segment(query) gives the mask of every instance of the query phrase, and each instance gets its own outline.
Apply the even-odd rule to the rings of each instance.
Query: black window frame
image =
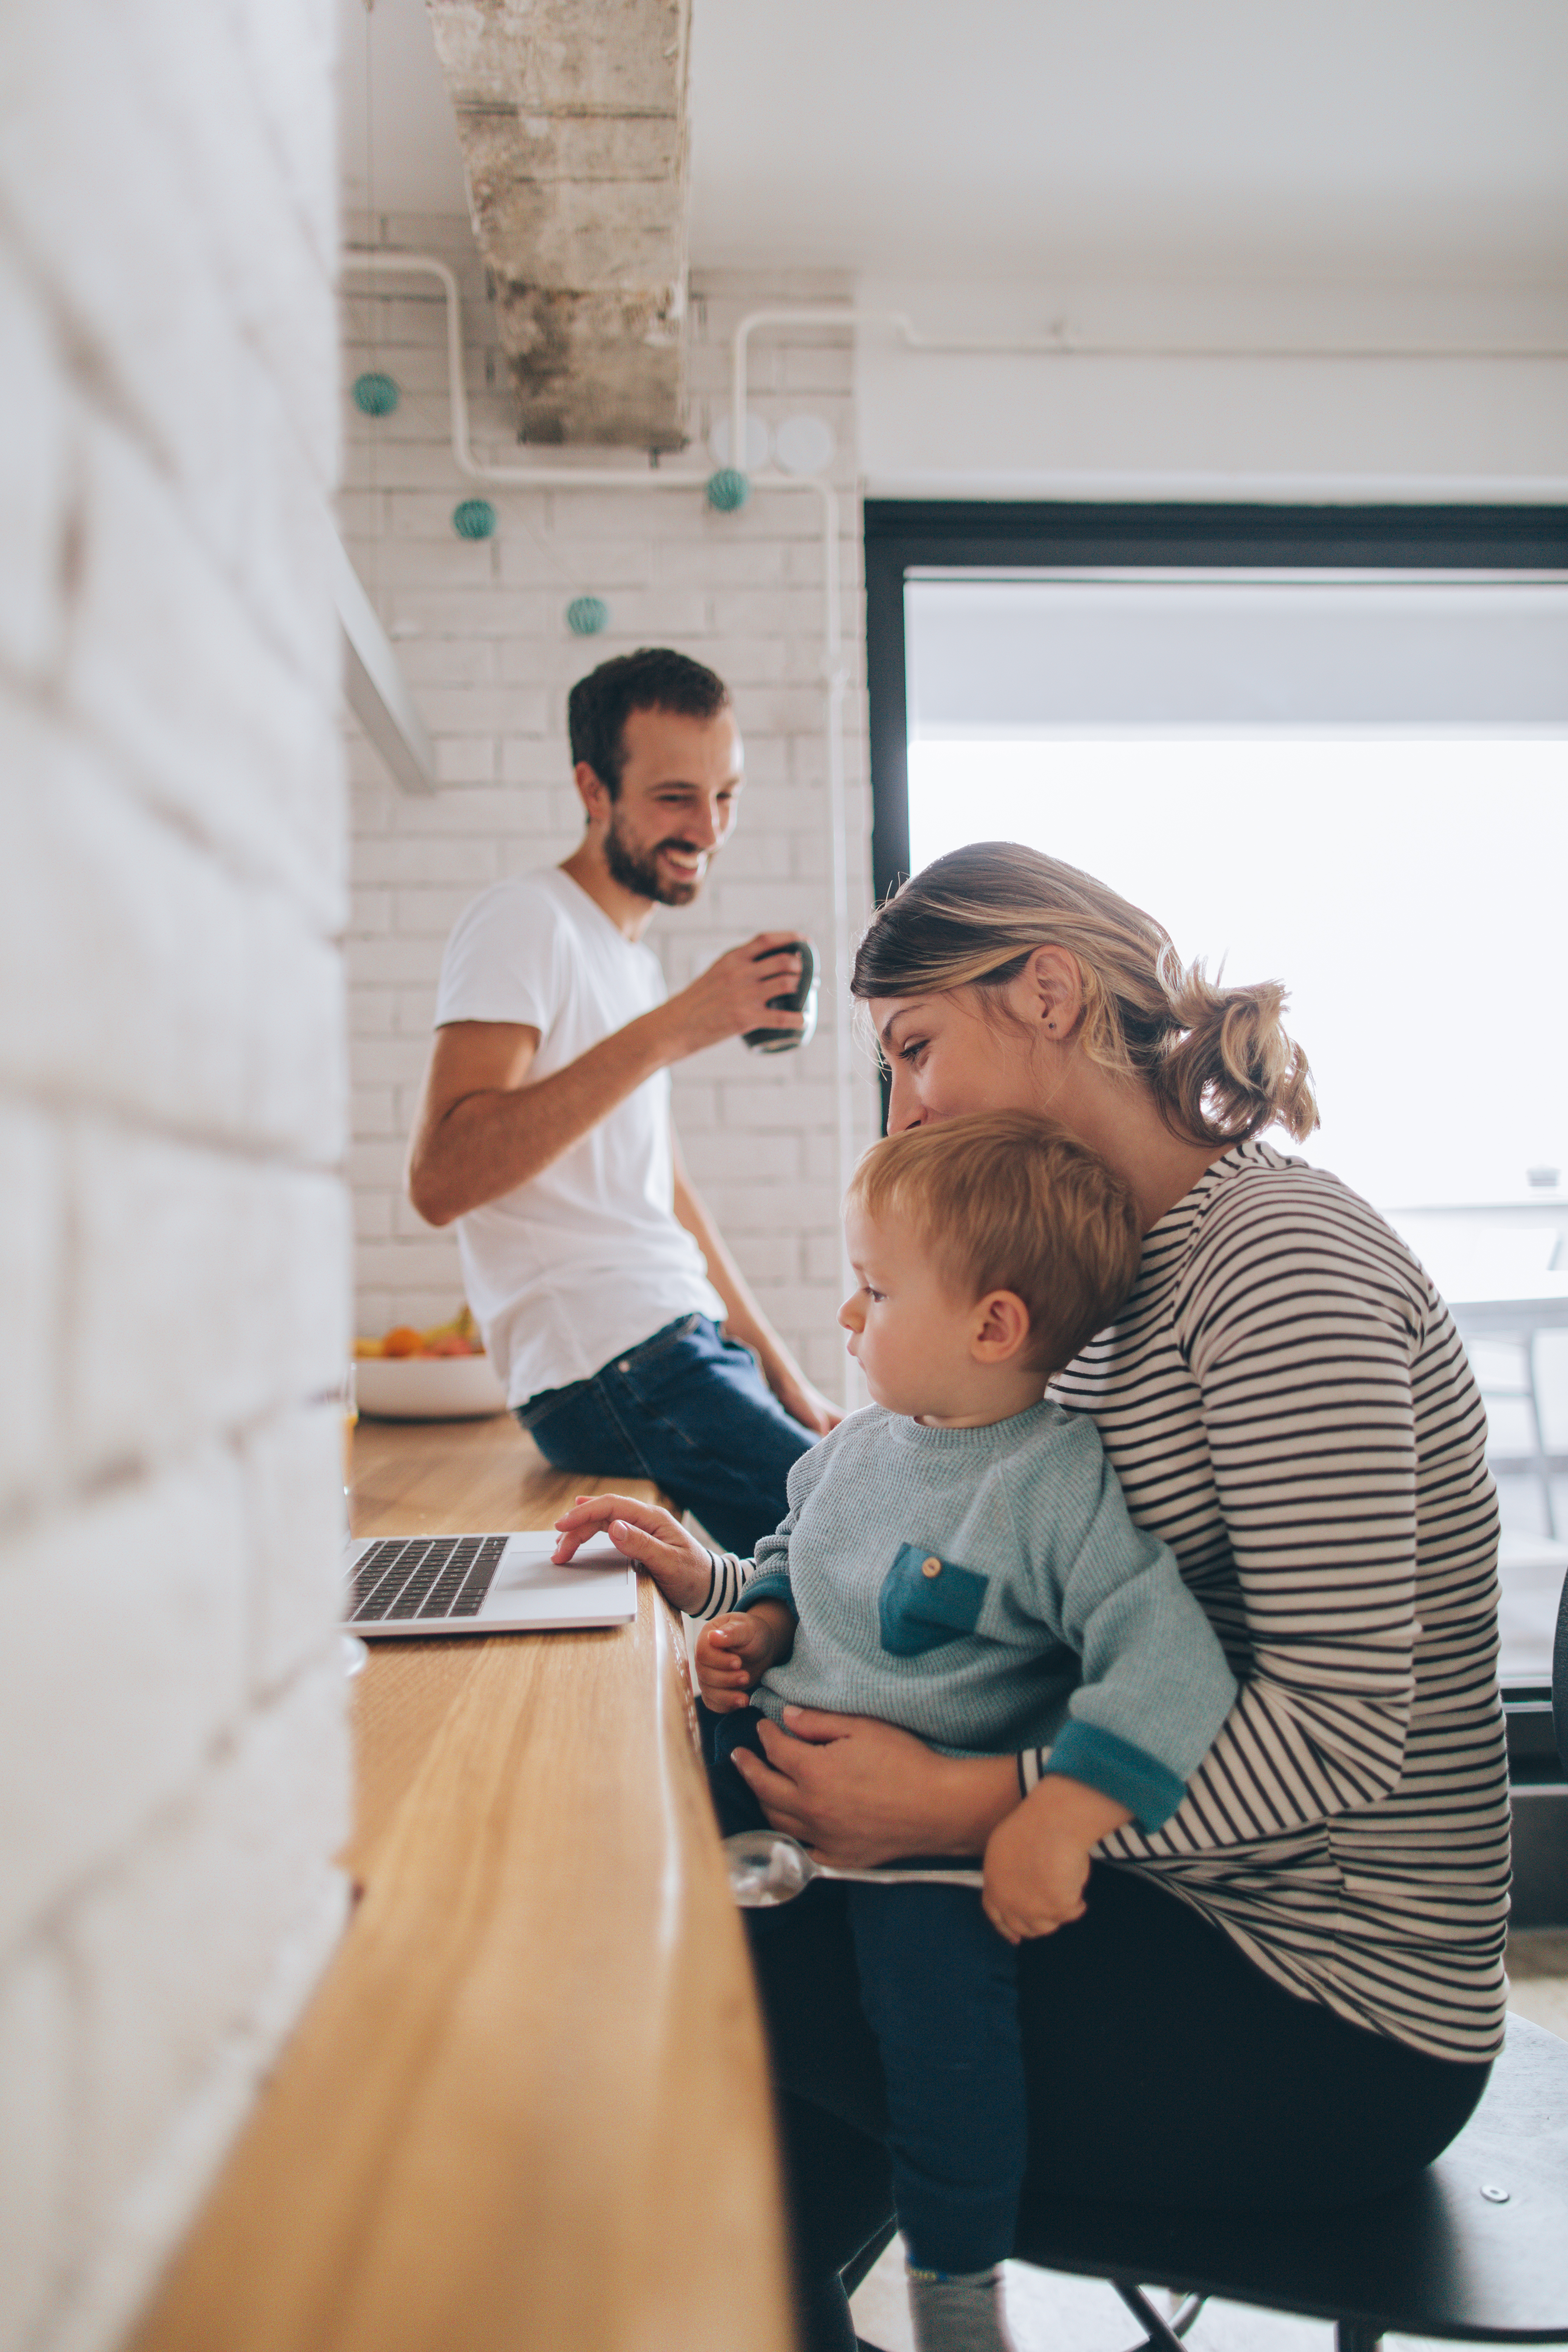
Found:
[[[863,509],[874,893],[878,903],[909,870],[908,721],[903,588],[910,572],[933,568],[983,572],[1109,568],[1568,572],[1568,505],[1300,504],[918,500],[867,499]]]
[[[1568,572],[1568,504],[1321,504],[867,499],[863,508],[873,880],[878,903],[909,873],[908,719],[904,590],[911,571],[1028,572],[1058,569],[1240,569]],[[1563,1782],[1551,1727],[1550,1693],[1543,1688],[1510,1685],[1505,1695],[1511,1775],[1517,1787]],[[1549,1822],[1538,1805],[1530,1809],[1531,1887],[1516,1887],[1516,1910],[1540,1917],[1536,1887],[1560,1875],[1568,1858],[1568,1790]]]

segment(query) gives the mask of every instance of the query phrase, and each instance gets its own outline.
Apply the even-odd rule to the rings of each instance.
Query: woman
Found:
[[[1120,1831],[1100,1846],[1083,1918],[1022,1948],[1021,1998],[1030,2094],[1030,2167],[1019,2231],[1059,2193],[1241,2210],[1331,2204],[1375,2194],[1410,2177],[1452,2139],[1479,2099],[1502,2029],[1509,1806],[1495,1665],[1497,1517],[1480,1401],[1446,1307],[1396,1235],[1336,1179],[1253,1139],[1275,1123],[1303,1138],[1318,1122],[1306,1062],[1281,1028],[1279,987],[1219,989],[1180,964],[1163,929],[1093,879],[1017,845],[984,844],[937,860],[878,912],[853,974],[891,1075],[889,1129],[992,1108],[1044,1109],[1100,1152],[1136,1187],[1147,1234],[1137,1288],[1121,1313],[1054,1385],[1062,1403],[1092,1415],[1136,1520],[1167,1539],[1224,1643],[1241,1692],[1178,1813],[1157,1833]],[[824,1885],[758,1951],[790,2158],[810,2352],[845,2352],[855,2342],[837,2274],[883,2229],[889,2209],[881,2095],[841,1910]],[[865,1864],[918,1853],[975,1853],[1038,1773],[1038,1758],[948,1759],[882,1724],[805,1712],[763,1732],[769,1760],[736,1758],[772,1821],[833,1862]]]

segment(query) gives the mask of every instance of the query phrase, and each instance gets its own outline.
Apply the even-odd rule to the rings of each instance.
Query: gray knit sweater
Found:
[[[858,1412],[796,1461],[788,1476],[789,1516],[762,1545],[737,1605],[782,1599],[798,1618],[792,1657],[765,1675],[754,1703],[776,1720],[786,1704],[867,1715],[897,1724],[951,1754],[1000,1754],[1049,1747],[1048,1770],[1066,1773],[1122,1801],[1146,1829],[1172,1814],[1235,1700],[1237,1687],[1204,1612],[1184,1586],[1169,1547],[1133,1527],[1092,1423],[1047,1401],[997,1424],[960,1429],[929,1427],[876,1406]]]

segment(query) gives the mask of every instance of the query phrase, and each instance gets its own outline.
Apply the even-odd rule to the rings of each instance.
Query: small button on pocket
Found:
[[[890,1655],[912,1657],[974,1633],[988,1587],[985,1576],[905,1542],[899,1550],[882,1583],[878,1601],[881,1646]]]

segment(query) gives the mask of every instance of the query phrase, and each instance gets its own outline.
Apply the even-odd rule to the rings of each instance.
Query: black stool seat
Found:
[[[1476,2115],[1449,2149],[1405,2190],[1370,2203],[1297,2216],[1226,2216],[1089,2200],[1057,2201],[1049,2216],[1029,2224],[1016,2257],[1047,2269],[1102,2278],[1122,2290],[1148,2284],[1338,2323],[1342,2347],[1369,2347],[1385,2332],[1487,2343],[1568,2343],[1568,2042],[1510,2014],[1505,2045]]]

